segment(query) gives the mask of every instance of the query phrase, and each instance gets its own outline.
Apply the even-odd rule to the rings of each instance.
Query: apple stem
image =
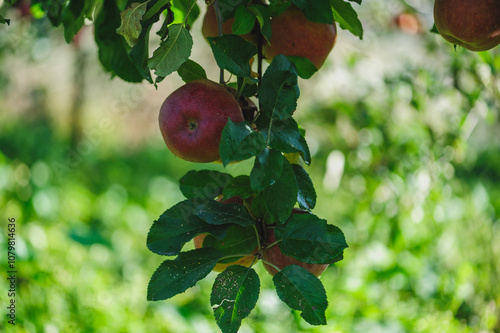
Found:
[[[223,35],[222,21],[222,17],[220,9],[218,5],[218,0],[214,0],[213,4],[215,12],[217,24],[218,31],[218,35],[219,37]],[[225,84],[224,73],[224,71],[221,67],[220,69],[220,76],[219,83],[221,84]]]
[[[263,262],[270,266],[274,268],[279,272],[281,272],[281,269],[280,269],[275,265],[263,259],[262,260]]]
[[[276,241],[272,243],[265,247],[263,250],[264,251],[271,248],[272,247],[278,244],[279,242],[280,241]]]
[[[262,79],[262,70],[263,54],[262,50],[263,44],[263,36],[261,31],[260,26],[259,26],[257,38],[258,56],[258,75],[259,73],[258,82],[258,87],[260,88],[261,83]]]
[[[258,101],[258,109],[260,113],[262,107],[261,104],[259,96],[260,89],[261,85],[263,69],[262,70],[263,56],[263,49],[262,51],[263,43],[263,38],[262,31],[258,22],[256,22],[254,26],[254,30],[255,28],[257,32],[257,47],[258,51],[257,56],[257,65],[258,81],[257,85],[258,89],[257,95]]]
[[[236,97],[235,98],[238,102],[244,89],[247,83],[246,79],[243,79],[243,82],[240,88],[237,93]]]
[[[218,30],[218,34],[219,38],[223,34],[222,27],[222,17],[220,9],[218,5],[218,0],[214,0],[213,3],[214,8],[216,16],[217,26]]]
[[[253,229],[254,228],[256,235],[257,239],[258,247],[259,252],[262,252],[262,250],[259,234],[257,227],[255,224],[252,224]]]
[[[271,130],[273,125],[273,120],[275,120],[271,118],[269,125],[268,133],[267,138],[266,146],[269,147],[270,138],[271,134]]]

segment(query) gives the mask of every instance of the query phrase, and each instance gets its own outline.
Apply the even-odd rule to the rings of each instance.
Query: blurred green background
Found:
[[[305,130],[314,159],[309,171],[318,192],[318,206],[313,212],[344,230],[349,245],[343,261],[329,268],[322,277],[329,299],[328,326],[313,328],[278,300],[269,275],[257,264],[263,288],[256,308],[244,322],[240,332],[500,332],[500,48],[477,54],[449,45],[439,36],[428,32],[432,27],[432,1],[402,1],[374,0],[364,1],[358,12],[366,32],[362,42],[343,30],[327,64],[312,79],[300,82],[302,94],[295,117]],[[188,332],[205,333],[218,332],[208,301],[215,272],[183,294],[167,301],[147,303],[146,288],[151,275],[164,258],[149,252],[144,242],[151,223],[166,209],[183,199],[176,182],[188,169],[223,169],[221,165],[195,165],[175,158],[166,148],[157,127],[157,113],[164,98],[182,83],[176,74],[166,79],[157,90],[147,85],[132,85],[106,76],[98,62],[91,26],[84,28],[79,45],[65,45],[61,29],[52,29],[45,20],[32,21],[4,4],[0,12],[12,20],[10,26],[0,25],[0,242],[2,271],[6,271],[6,226],[8,217],[17,219],[17,326],[10,326],[2,313],[0,331],[17,332]],[[195,39],[193,59],[204,65],[210,78],[217,80],[218,72],[207,44],[200,38],[200,19],[191,28]],[[228,166],[227,171],[235,175],[249,173],[252,161]],[[6,313],[8,280],[0,279],[2,312]]]

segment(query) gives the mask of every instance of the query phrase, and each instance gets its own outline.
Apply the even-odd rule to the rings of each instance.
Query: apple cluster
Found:
[[[186,83],[168,96],[160,108],[159,125],[165,144],[175,156],[191,162],[204,163],[219,162],[225,165],[254,157],[254,165],[249,175],[234,176],[210,170],[190,171],[180,180],[180,188],[186,199],[165,211],[152,226],[147,239],[148,248],[154,253],[178,257],[163,262],[151,278],[148,288],[148,300],[164,300],[184,291],[213,270],[219,273],[213,286],[211,299],[217,323],[223,332],[236,332],[243,318],[252,310],[259,293],[259,278],[253,267],[259,260],[272,277],[279,297],[293,309],[299,310],[306,321],[314,325],[326,324],[325,312],[327,304],[326,292],[319,278],[328,266],[342,260],[347,244],[343,232],[310,212],[316,205],[316,191],[304,166],[311,164],[311,155],[303,131],[293,119],[300,93],[297,78],[307,79],[321,68],[336,42],[337,32],[330,1],[323,1],[318,5],[296,0],[283,2],[274,1],[267,5],[262,1],[240,1],[230,14],[223,15],[216,0],[208,7],[203,21],[202,34],[209,43],[221,72],[219,83],[209,80],[200,66],[188,60],[177,70]],[[225,70],[237,78],[237,82],[225,82]],[[182,251],[184,245],[193,240],[194,250]],[[263,60],[270,64],[263,69]]]
[[[190,81],[168,96],[161,107],[159,117],[160,130],[167,146],[173,154],[185,160],[193,162],[206,163],[220,160],[219,149],[221,133],[229,118],[232,122],[239,123],[245,119],[252,121],[256,107],[250,99],[239,97],[236,90],[227,86],[224,82],[218,84],[207,79]],[[335,23],[332,18],[332,24],[319,23],[308,20],[301,10],[293,4],[281,13],[271,19],[271,25],[272,34],[269,42],[262,36],[259,28],[241,36],[260,47],[263,58],[270,62],[275,56],[280,55],[305,58],[309,61],[318,69],[322,66],[335,44],[337,36]],[[208,7],[203,21],[202,32],[205,38],[219,36],[216,12],[213,5]],[[231,34],[235,18],[233,17],[222,23],[222,34]],[[259,39],[264,40],[263,45],[257,45]]]
[[[239,123],[245,120],[251,122],[259,115],[257,107],[250,99],[239,95],[237,89],[227,86],[224,81],[220,84],[206,79],[199,79],[188,82],[166,98],[160,109],[159,122],[162,135],[167,146],[174,155],[188,161],[202,163],[220,161],[219,147],[222,133],[229,119],[232,123]],[[318,70],[322,66],[336,42],[337,34],[334,20],[329,24],[319,23],[309,20],[299,8],[293,4],[270,20],[272,33],[269,40],[265,39],[258,28],[240,36],[260,48],[262,58],[270,62],[278,55],[307,58]],[[313,264],[300,261],[281,252],[274,235],[275,223],[266,225],[261,232],[259,242],[261,248],[255,248],[251,255],[238,258],[217,264],[213,270],[221,272],[231,265],[241,265],[249,267],[259,259],[263,259],[266,270],[273,275],[285,267],[293,264],[304,268],[319,277],[329,264]],[[224,34],[232,34],[235,16],[223,22],[219,31],[215,6],[211,5],[207,8],[202,27],[202,34],[207,39]],[[224,243],[225,239],[219,240],[205,232],[194,238],[195,248],[202,248],[204,244]],[[250,208],[254,195],[244,200],[236,196],[223,201],[221,196],[216,199],[220,202],[244,205],[248,208],[250,215],[255,216]],[[291,214],[305,214],[309,211],[294,208]],[[304,160],[296,153],[287,157],[294,156],[297,163]],[[259,46],[258,40],[264,41]],[[255,124],[251,126],[256,130]]]

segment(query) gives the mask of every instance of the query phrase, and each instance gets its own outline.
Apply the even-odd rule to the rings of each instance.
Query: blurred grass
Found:
[[[454,53],[438,36],[408,36],[368,20],[364,48],[350,50],[345,43],[336,46],[335,63],[304,86],[297,115],[315,155],[309,171],[319,194],[316,214],[343,229],[349,245],[343,261],[329,268],[322,277],[329,297],[328,327],[311,327],[280,302],[272,288],[271,277],[257,264],[263,287],[257,307],[243,323],[241,332],[500,332],[500,199],[499,50],[478,54],[460,50]],[[164,258],[148,252],[144,242],[151,224],[163,211],[183,198],[176,183],[188,169],[212,168],[223,171],[222,165],[195,165],[173,158],[156,134],[130,146],[129,137],[154,127],[139,127],[134,116],[151,110],[131,110],[126,129],[103,133],[98,143],[72,147],[66,129],[50,101],[43,102],[44,91],[54,87],[35,85],[28,97],[33,104],[12,111],[0,102],[0,219],[3,230],[8,217],[17,218],[18,292],[17,327],[4,327],[13,332],[218,332],[209,304],[209,295],[215,272],[185,293],[165,302],[147,303],[146,286],[151,275]],[[381,50],[404,40],[407,44],[390,52],[401,58],[397,66],[367,76],[366,68],[377,68],[377,57],[384,57]],[[7,101],[11,92],[9,68],[0,65],[0,100]],[[109,119],[120,124],[119,116],[108,112],[103,104],[84,125],[87,130],[99,128],[99,114],[109,114]],[[380,9],[385,2],[376,1],[359,15],[385,18]],[[228,166],[231,174],[247,173],[252,161]],[[35,49],[36,41],[51,37],[43,34],[20,48]],[[409,47],[418,44],[421,60],[409,59],[414,50]],[[8,59],[7,48],[1,48],[0,61]],[[1,231],[0,248],[5,248],[5,232]],[[106,90],[111,83],[105,82],[95,90]],[[1,279],[0,288],[7,287],[7,279]],[[7,300],[6,293],[1,293],[2,304]],[[384,61],[395,65],[393,58]]]

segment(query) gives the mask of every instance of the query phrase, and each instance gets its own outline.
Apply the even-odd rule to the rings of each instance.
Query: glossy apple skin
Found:
[[[500,44],[500,1],[496,0],[436,0],[434,6],[434,18],[437,29],[443,38],[451,43],[459,45],[471,51],[483,51],[488,50]]]
[[[311,264],[302,262],[290,256],[284,255],[279,248],[278,243],[270,248],[264,251],[263,256],[263,260],[267,261],[278,267],[280,270],[287,266],[292,265],[297,265],[304,268],[309,271],[313,274],[318,277],[324,272],[329,265],[327,264]],[[267,229],[267,240],[269,244],[276,242],[276,239],[274,233],[274,229]],[[278,272],[275,268],[263,262],[265,269],[273,276]],[[294,208],[291,214],[308,214],[308,212],[300,209]]]
[[[234,122],[240,122],[244,120],[242,110],[232,94],[223,86],[208,80],[196,80],[188,83],[178,89],[168,96],[161,107],[159,117],[160,130],[167,146],[173,154],[185,160],[193,162],[206,163],[220,159],[219,146],[222,131],[229,118]]]
[[[319,69],[324,63],[335,44],[337,36],[335,21],[330,24],[323,24],[309,21],[298,8],[292,5],[280,15],[271,19],[272,34],[269,46],[265,48],[264,53],[265,57],[270,60],[277,55],[282,54],[286,56],[299,56],[307,58]]]
[[[207,11],[204,17],[202,27],[202,34],[206,40],[208,36],[209,37],[218,37],[218,28],[215,11],[213,5],[210,6],[208,6]],[[225,22],[223,22],[222,27],[222,34],[232,34],[232,26],[235,20],[234,17],[229,19]],[[241,35],[243,38],[256,44],[256,37],[250,33],[249,34]]]

